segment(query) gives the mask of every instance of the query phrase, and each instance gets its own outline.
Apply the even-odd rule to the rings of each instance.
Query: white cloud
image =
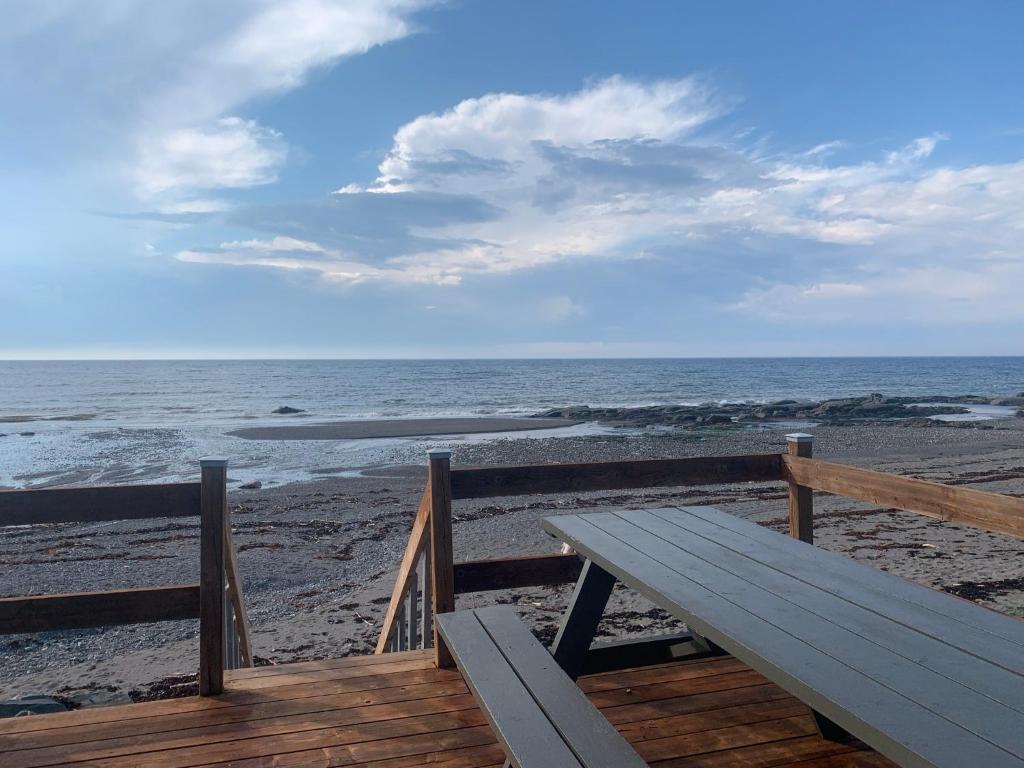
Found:
[[[276,181],[278,170],[287,157],[287,149],[280,134],[275,131],[261,127],[254,122],[228,116],[205,129],[179,128],[154,136],[146,136],[141,143],[137,175],[139,188],[145,195],[156,195],[170,191],[251,187]]]
[[[584,306],[565,294],[544,298],[537,308],[537,316],[542,320],[548,322],[560,322],[585,315],[586,311]]]
[[[184,58],[175,78],[169,86],[154,94],[147,104],[147,113],[161,122],[172,121],[182,111],[194,117],[213,119],[256,97],[290,90],[302,85],[312,71],[332,65],[342,58],[363,53],[374,47],[405,37],[413,30],[408,16],[423,7],[434,4],[437,0],[248,0],[242,3],[237,0],[232,5],[233,22],[219,34],[208,37]]]
[[[270,126],[259,126],[234,117],[251,101],[301,87],[313,73],[414,32],[413,13],[440,0],[219,0],[213,4],[207,0],[84,2],[77,0],[34,0],[28,3],[5,3],[0,34],[0,81],[12,122],[22,119],[50,128],[56,116],[77,128],[73,140],[54,143],[83,144],[82,134],[92,131],[90,154],[87,161],[126,166],[115,175],[129,179],[146,202],[160,206],[192,198],[196,191],[243,187],[271,182],[284,159],[285,139]],[[227,140],[230,156],[222,160],[214,150]],[[230,130],[225,121],[238,121]]]
[[[400,284],[429,284],[444,285],[457,284],[460,278],[442,266],[424,265],[413,265],[398,269],[377,267],[359,262],[339,250],[327,248],[312,242],[279,236],[268,240],[256,239],[224,242],[214,249],[187,249],[178,252],[174,257],[179,261],[189,263],[268,268],[296,273],[303,272],[316,275],[331,284],[353,285],[370,281]]]
[[[1016,262],[957,266],[927,266],[897,267],[862,276],[860,283],[821,283],[806,285],[782,283],[749,291],[731,308],[754,313],[778,321],[805,323],[810,317],[816,322],[840,322],[893,327],[893,321],[943,326],[982,322],[1015,322],[1024,320],[1024,303],[1019,300],[1024,281],[1024,260]]]
[[[401,188],[430,180],[433,175],[444,176],[447,184],[474,189],[491,185],[490,175],[512,173],[519,183],[546,171],[542,153],[537,151],[536,143],[575,147],[616,139],[676,139],[721,113],[722,107],[716,103],[709,88],[695,78],[645,83],[614,76],[569,95],[495,93],[463,101],[445,113],[420,117],[397,130],[393,146],[380,165],[379,188]]]

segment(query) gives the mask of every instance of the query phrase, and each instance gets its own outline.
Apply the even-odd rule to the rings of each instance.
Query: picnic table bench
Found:
[[[438,629],[465,680],[506,752],[510,764],[518,768],[645,768],[646,764],[565,673],[508,606],[494,606],[438,615]]]
[[[872,568],[709,507],[688,507],[564,515],[544,519],[543,527],[587,559],[552,649],[553,656],[571,678],[578,674],[616,579],[636,590],[687,624],[695,637],[736,657],[810,706],[825,737],[855,736],[898,764],[906,767],[991,768],[1024,766],[1024,622]]]

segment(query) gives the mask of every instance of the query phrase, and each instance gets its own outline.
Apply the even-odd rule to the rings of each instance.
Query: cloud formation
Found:
[[[13,76],[53,88],[55,103],[32,108],[57,113],[74,122],[77,110],[86,125],[108,120],[98,133],[108,138],[116,135],[116,150],[135,147],[124,173],[144,200],[161,204],[181,204],[203,191],[248,187],[273,181],[287,154],[286,139],[276,129],[239,117],[239,111],[251,101],[301,87],[314,71],[330,67],[339,61],[413,33],[412,14],[438,0],[218,0],[178,0],[172,3],[154,3],[147,0],[121,0],[115,3],[83,3],[76,0],[35,0],[4,5],[4,24],[0,32],[0,62]],[[26,60],[32,63],[32,72],[17,72]],[[45,88],[26,95],[25,101],[34,101]]]
[[[1016,202],[1024,192],[1024,163],[979,165],[965,168],[934,166],[933,156],[946,137],[940,133],[915,138],[855,161],[835,162],[852,148],[834,139],[801,152],[766,155],[714,130],[728,103],[703,80],[692,78],[647,82],[612,76],[565,95],[498,93],[463,101],[444,113],[421,116],[398,129],[372,183],[347,182],[327,201],[249,209],[234,221],[263,231],[330,245],[344,255],[344,271],[304,258],[288,264],[231,250],[230,263],[319,270],[328,280],[456,283],[470,276],[494,275],[570,261],[649,258],[729,273],[735,277],[718,301],[733,310],[779,319],[793,303],[816,309],[822,319],[846,319],[886,302],[925,322],[938,318],[980,319],[1022,312],[1007,285],[1020,285],[1024,268],[1018,242],[1024,226],[1024,210]]]

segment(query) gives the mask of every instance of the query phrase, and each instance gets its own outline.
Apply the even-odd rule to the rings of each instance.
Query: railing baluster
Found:
[[[396,630],[397,650],[402,651],[406,650],[406,644],[408,637],[406,629],[406,602],[403,600],[398,612],[396,624]]]
[[[427,649],[433,647],[432,579],[431,550],[429,546],[424,548],[421,560],[422,570],[422,620],[421,624],[422,634],[422,648]]]
[[[419,648],[418,628],[418,573],[411,581],[409,591],[406,600],[407,628],[407,639],[406,646],[410,650]]]

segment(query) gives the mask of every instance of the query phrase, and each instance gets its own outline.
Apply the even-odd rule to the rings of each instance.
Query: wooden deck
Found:
[[[429,650],[241,670],[228,673],[225,694],[0,720],[0,766],[11,768],[64,765],[130,768],[181,768],[199,766],[336,766],[369,765],[379,768],[426,765],[465,768],[502,765],[503,755],[457,671],[435,669]],[[890,762],[860,745],[826,742],[818,736],[807,708],[734,658],[726,657],[710,660],[682,662],[582,677],[579,685],[649,764],[658,766],[846,768],[850,766],[893,766]]]

